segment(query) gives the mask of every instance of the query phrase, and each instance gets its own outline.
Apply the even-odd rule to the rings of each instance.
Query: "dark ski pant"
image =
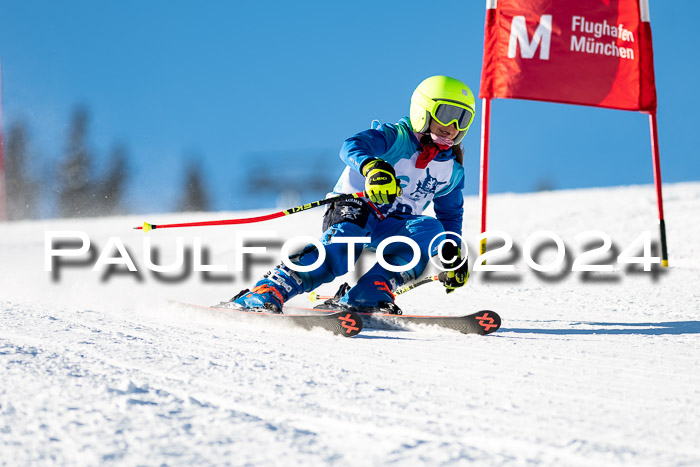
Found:
[[[396,272],[387,270],[377,263],[359,279],[357,283],[341,301],[354,305],[374,306],[380,301],[393,300],[390,290],[394,290],[404,284],[418,278],[426,268],[430,257],[437,254],[437,246],[442,238],[435,238],[444,232],[443,226],[437,219],[428,216],[410,215],[389,216],[382,220],[370,212],[368,207],[360,205],[361,200],[350,200],[352,203],[345,203],[334,206],[328,210],[324,219],[325,231],[321,239],[326,255],[324,263],[310,272],[295,272],[297,281],[295,293],[290,294],[288,298],[299,293],[312,291],[321,285],[332,281],[348,272],[348,243],[334,243],[333,240],[341,237],[371,237],[371,242],[353,245],[355,262],[364,248],[375,250],[382,241],[393,236],[407,237],[416,242],[420,250],[420,257],[417,264],[406,271]],[[397,241],[387,245],[383,252],[383,256],[386,262],[395,266],[402,266],[410,263],[414,257],[413,247],[403,242]],[[290,258],[293,263],[306,266],[313,264],[319,258],[319,250],[313,245],[309,245]]]

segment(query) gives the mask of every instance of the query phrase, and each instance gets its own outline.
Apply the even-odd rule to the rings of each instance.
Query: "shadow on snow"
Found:
[[[672,321],[670,322],[646,323],[616,323],[594,322],[579,322],[569,323],[570,327],[560,329],[534,328],[512,328],[502,327],[498,333],[508,332],[515,333],[541,334],[562,335],[670,335],[693,334],[700,334],[700,321]],[[576,326],[590,326],[596,328],[577,329]]]

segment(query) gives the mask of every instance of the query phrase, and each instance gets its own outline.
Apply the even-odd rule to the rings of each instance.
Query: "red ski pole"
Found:
[[[211,221],[167,224],[152,224],[144,222],[142,226],[134,227],[134,229],[141,230],[145,232],[156,229],[184,227],[193,227],[214,226],[244,224],[261,222],[293,214],[338,201],[361,198],[365,196],[364,192],[356,192],[358,193],[345,194],[327,198],[298,206],[285,210],[274,213],[256,217]]]

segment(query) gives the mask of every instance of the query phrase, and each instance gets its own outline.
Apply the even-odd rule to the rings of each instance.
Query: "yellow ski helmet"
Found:
[[[445,126],[455,123],[459,132],[454,141],[458,145],[463,139],[472,123],[475,111],[475,98],[469,87],[459,80],[445,76],[439,75],[430,77],[421,82],[415,90],[411,98],[410,113],[410,120],[414,131],[421,133],[428,132],[431,118],[435,120],[440,124]]]

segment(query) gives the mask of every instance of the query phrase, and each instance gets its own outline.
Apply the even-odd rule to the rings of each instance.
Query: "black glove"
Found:
[[[460,248],[453,243],[445,242],[442,248],[443,267],[451,270],[442,272],[438,274],[438,278],[444,285],[448,294],[454,292],[456,289],[465,285],[469,276],[468,265],[468,260],[461,257]],[[457,266],[463,261],[465,262],[461,266]]]
[[[370,159],[364,163],[361,169],[362,175],[366,177],[365,182],[365,194],[369,197],[372,202],[379,204],[390,204],[394,202],[398,196],[400,196],[402,191],[397,181],[394,169],[390,164],[380,159]]]

